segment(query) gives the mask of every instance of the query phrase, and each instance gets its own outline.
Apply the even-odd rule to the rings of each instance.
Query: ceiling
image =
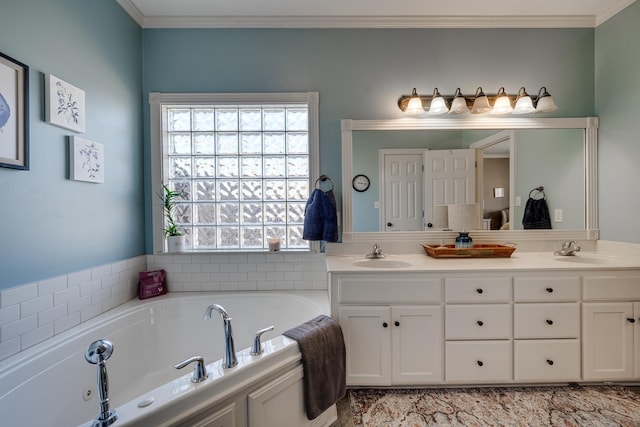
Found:
[[[115,0],[144,28],[573,28],[596,27],[636,0],[417,0]]]

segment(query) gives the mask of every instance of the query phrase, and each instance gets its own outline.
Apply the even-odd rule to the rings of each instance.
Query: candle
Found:
[[[272,251],[279,251],[280,249],[280,238],[278,237],[272,237],[274,238],[269,238],[268,241],[269,250]]]

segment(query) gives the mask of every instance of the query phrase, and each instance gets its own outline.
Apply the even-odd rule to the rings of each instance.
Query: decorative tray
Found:
[[[470,248],[455,248],[455,245],[434,246],[428,245],[422,245],[426,254],[435,258],[509,258],[516,248],[513,246],[509,246],[497,244],[475,244]]]

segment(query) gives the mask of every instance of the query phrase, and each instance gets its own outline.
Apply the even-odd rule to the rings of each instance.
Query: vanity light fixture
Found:
[[[456,89],[454,95],[441,95],[436,87],[431,96],[419,96],[415,87],[410,95],[403,95],[398,100],[398,108],[407,114],[422,114],[426,112],[431,115],[435,115],[447,113],[452,114],[482,114],[487,113],[499,115],[508,114],[546,113],[556,111],[558,107],[545,87],[541,88],[537,97],[530,97],[523,86],[515,96],[506,94],[505,87],[501,87],[496,95],[486,95],[481,87],[478,87],[474,96],[466,97],[462,94],[460,88]]]

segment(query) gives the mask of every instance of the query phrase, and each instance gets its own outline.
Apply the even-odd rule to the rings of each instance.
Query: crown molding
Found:
[[[119,5],[135,20],[138,25],[144,28],[144,20],[145,18],[141,11],[137,8],[131,0],[116,0]]]
[[[598,19],[594,16],[442,16],[288,16],[187,16],[181,17],[149,16],[143,18],[142,27],[147,28],[298,28],[352,28],[356,29],[363,28],[399,29],[406,28],[449,28],[453,29],[474,28],[594,28]],[[116,0],[120,3],[130,3],[130,0]]]
[[[596,20],[595,25],[597,27],[608,20],[627,7],[637,0],[623,0],[614,6],[602,12],[596,16]]]

